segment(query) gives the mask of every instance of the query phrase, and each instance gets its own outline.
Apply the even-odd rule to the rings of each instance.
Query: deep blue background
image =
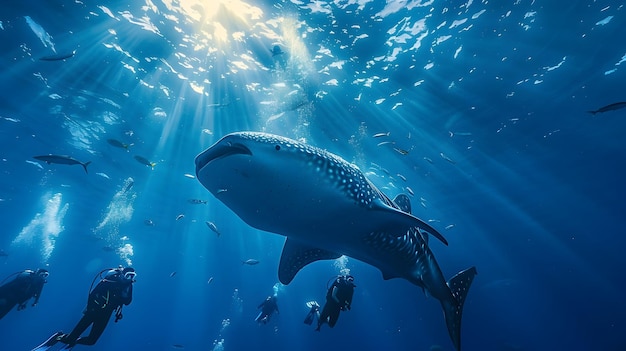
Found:
[[[266,326],[255,325],[256,306],[273,291],[283,237],[251,229],[186,174],[194,174],[193,157],[226,133],[241,130],[266,131],[304,140],[357,164],[390,198],[411,188],[415,214],[439,228],[451,244],[447,248],[434,241],[431,246],[446,277],[475,264],[479,273],[469,293],[464,311],[462,341],[464,350],[625,350],[626,326],[623,273],[626,109],[593,115],[586,112],[625,99],[626,21],[621,1],[400,2],[400,9],[381,1],[269,2],[208,1],[203,5],[117,1],[53,1],[12,1],[0,11],[0,219],[1,276],[27,268],[47,267],[51,273],[38,307],[10,313],[0,321],[1,350],[29,350],[56,330],[69,331],[80,317],[92,278],[102,269],[132,262],[139,274],[133,303],[124,309],[124,320],[111,323],[93,350],[167,350],[178,344],[189,350],[379,350],[452,350],[438,302],[404,280],[384,281],[377,269],[348,258],[347,265],[358,282],[352,311],[342,314],[336,327],[316,333],[302,322],[309,299],[323,300],[327,280],[340,271],[337,262],[317,262],[303,269],[290,285],[278,288],[280,313]],[[40,57],[54,55],[23,17],[28,15],[48,33],[58,55],[76,50],[76,55],[64,61],[39,61]],[[45,165],[31,157],[47,153],[66,154],[90,164],[88,175],[79,166]],[[110,138],[133,144],[127,152],[106,142]],[[137,154],[157,163],[153,170],[132,158]],[[133,254],[126,257],[112,250],[132,244]],[[218,237],[206,227],[205,221],[214,221],[222,234]],[[276,44],[286,53],[273,58],[269,50]],[[254,267],[240,264],[248,257],[262,261]],[[187,199],[204,199],[208,204],[192,205]],[[129,176],[135,184],[124,193]]]

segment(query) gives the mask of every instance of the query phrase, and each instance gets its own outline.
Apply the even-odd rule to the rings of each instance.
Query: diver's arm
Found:
[[[130,284],[122,291],[122,303],[125,305],[129,305],[132,301],[132,296],[133,288],[132,283],[128,283]]]
[[[39,284],[34,294],[33,293],[34,300],[32,304],[33,307],[37,305],[38,302],[41,295],[42,290],[45,282],[42,278],[40,282],[37,283]]]
[[[338,303],[340,302],[337,296],[338,289],[337,286],[333,286],[331,296],[336,303]]]

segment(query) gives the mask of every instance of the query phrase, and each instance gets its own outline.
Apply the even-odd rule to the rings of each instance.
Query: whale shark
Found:
[[[477,272],[475,266],[460,272],[446,282],[428,243],[430,235],[447,245],[446,239],[432,226],[411,214],[410,201],[407,195],[400,194],[392,200],[369,181],[358,167],[327,151],[281,136],[257,132],[236,132],[225,136],[195,158],[197,179],[200,183],[247,224],[260,230],[282,235],[286,237],[278,269],[279,280],[285,285],[289,284],[303,267],[318,260],[335,259],[345,255],[379,268],[384,279],[402,278],[420,287],[429,295],[439,300],[443,308],[448,331],[455,348],[460,351],[460,329],[463,304],[470,286]]]

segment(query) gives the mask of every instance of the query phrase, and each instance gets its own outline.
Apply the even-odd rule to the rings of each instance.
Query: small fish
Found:
[[[626,107],[626,102],[618,102],[616,103],[610,104],[602,107],[594,111],[586,111],[591,114],[594,115],[598,113],[602,113],[615,110],[621,109]]]
[[[188,199],[188,202],[192,204],[207,204],[207,201],[206,200],[196,199]]]
[[[69,156],[63,155],[54,155],[51,154],[47,155],[35,156],[32,158],[42,161],[46,162],[48,164],[53,164],[51,163],[60,164],[73,165],[78,164],[82,165],[86,173],[88,173],[87,166],[92,162],[90,161],[84,163],[73,158]]]
[[[185,347],[183,345],[179,344],[174,344],[173,343],[172,348],[177,349],[184,349]]]
[[[4,250],[0,249],[0,257],[7,257],[9,256],[8,253],[7,254]]]
[[[227,189],[218,189],[216,192],[216,194],[219,194],[227,191]]]
[[[58,61],[67,59],[72,57],[76,54],[76,50],[74,50],[71,52],[62,54],[46,56],[39,58],[39,60],[44,61]]]
[[[191,179],[195,179],[195,176],[191,174],[187,173],[185,174],[184,175],[184,176]]]
[[[141,156],[136,155],[135,157],[134,155],[134,159],[140,163],[150,167],[151,167],[153,170],[156,165],[156,163],[154,162],[152,162],[145,158]]]
[[[124,149],[128,151],[128,148],[134,144],[128,144],[122,143],[122,142],[115,139],[107,139],[107,142],[112,146]]]
[[[398,148],[395,148],[394,146],[393,150],[401,154],[402,155],[406,155],[410,152],[407,150],[402,149]]]
[[[433,164],[433,160],[431,158],[427,157],[423,157],[423,159],[432,164]]]
[[[414,192],[411,188],[407,186],[406,188],[405,188],[408,193],[412,196],[414,196]]]
[[[389,136],[390,134],[390,132],[385,132],[387,133],[378,133],[373,135],[373,138],[377,138]]]
[[[131,177],[128,181],[128,182],[124,190],[124,193],[128,193],[132,188],[134,184],[134,181]]]
[[[104,178],[109,179],[111,178],[106,174],[101,172],[95,174],[98,175]]]
[[[248,259],[244,261],[242,261],[242,264],[252,265],[256,265],[260,263],[261,262],[255,259]]]
[[[398,173],[397,176],[402,180],[406,182],[407,180],[407,178],[401,174]]]
[[[395,144],[395,142],[389,141],[384,141],[377,144],[378,147],[379,145],[379,147],[384,145],[391,144]]]
[[[207,282],[207,284],[211,284],[213,282],[214,278],[215,277],[210,277]]]
[[[178,272],[174,271],[170,273],[170,278],[175,276],[177,273]]]
[[[447,156],[443,153],[440,153],[440,156],[445,160],[453,164],[456,164],[456,162]]]
[[[180,219],[184,218],[184,214],[180,214],[176,217],[176,221],[180,220]]]
[[[26,162],[34,165],[41,169],[43,169],[43,166],[39,163],[34,161],[26,160]]]
[[[150,226],[154,226],[154,222],[150,219],[145,219],[144,222],[145,225]]]
[[[206,224],[212,231],[216,233],[218,237],[222,234],[220,232],[214,223],[209,221],[206,222]]]
[[[449,224],[451,225],[448,225],[443,229],[447,230],[451,229],[456,226],[453,224]]]

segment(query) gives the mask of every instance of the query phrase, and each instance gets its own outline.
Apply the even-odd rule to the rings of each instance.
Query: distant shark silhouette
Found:
[[[460,328],[463,304],[476,272],[474,267],[461,272],[446,282],[428,244],[426,232],[447,244],[445,238],[427,223],[410,214],[410,202],[407,196],[402,194],[392,201],[371,183],[356,166],[329,152],[283,137],[264,133],[240,132],[225,136],[195,158],[197,179],[215,196],[252,227],[287,237],[279,265],[279,279],[284,284],[289,284],[301,268],[318,260],[333,259],[346,255],[375,266],[382,271],[384,279],[403,278],[422,288],[441,302],[450,336],[456,349],[460,351]]]

